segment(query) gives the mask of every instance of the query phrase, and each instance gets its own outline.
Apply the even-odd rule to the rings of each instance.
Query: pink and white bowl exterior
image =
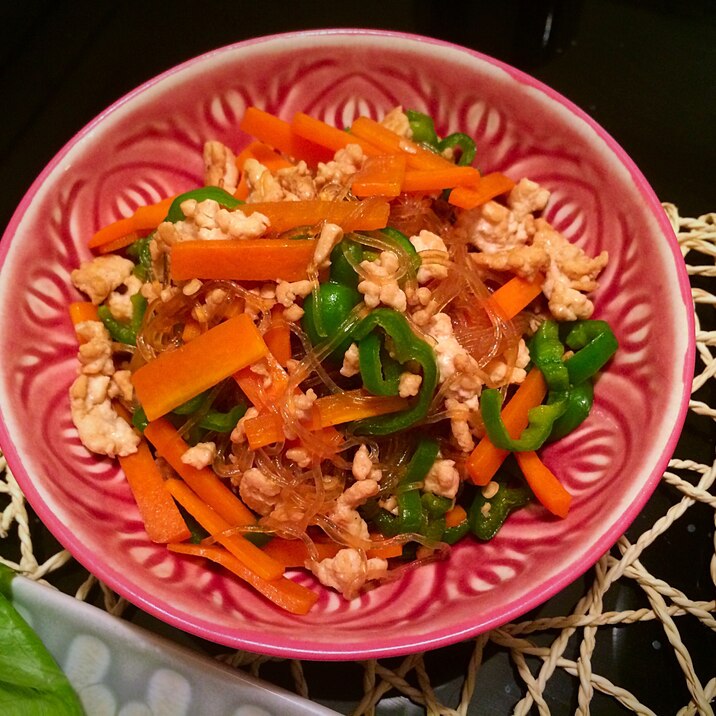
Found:
[[[652,190],[629,158],[599,126],[563,97],[518,71],[475,52],[427,38],[378,31],[324,30],[261,38],[226,47],[190,61],[149,82],[115,103],[68,143],[33,184],[14,215],[0,245],[0,412],[0,441],[9,464],[34,510],[58,539],[87,568],[135,605],[179,628],[224,645],[284,657],[343,660],[396,655],[447,645],[510,621],[546,600],[593,565],[633,520],[654,489],[674,449],[688,405],[694,358],[693,324],[689,284],[675,237]],[[114,461],[92,457],[80,444],[70,419],[67,391],[75,375],[76,343],[67,313],[68,302],[79,299],[69,280],[70,271],[90,255],[86,242],[96,229],[141,205],[201,184],[203,141],[215,138],[238,150],[250,140],[237,127],[245,109],[253,104],[286,118],[301,110],[341,128],[359,114],[378,116],[398,104],[433,115],[440,135],[459,130],[476,137],[480,169],[533,178],[553,192],[545,216],[592,255],[607,248],[611,259],[596,296],[596,316],[610,320],[622,347],[599,382],[593,416],[575,433],[547,450],[546,459],[573,495],[573,508],[567,520],[552,519],[537,505],[515,514],[492,543],[468,541],[455,548],[449,560],[409,573],[348,603],[303,573],[294,578],[319,590],[319,601],[308,617],[286,615],[221,571],[173,554],[147,540],[124,477]]]

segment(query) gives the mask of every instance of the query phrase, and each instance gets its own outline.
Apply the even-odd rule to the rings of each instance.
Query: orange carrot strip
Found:
[[[119,457],[119,463],[127,479],[149,538],[156,543],[179,542],[187,539],[192,535],[185,521],[165,487],[163,477],[153,458],[147,442],[142,439],[136,453]]]
[[[211,241],[197,240],[186,240],[174,244],[171,249],[171,274],[174,281],[194,279],[221,279],[241,281],[274,280],[296,281],[306,279],[308,265],[315,251],[315,239],[220,239]]]
[[[562,485],[557,478],[541,460],[535,452],[515,452],[517,461],[527,482],[540,503],[552,513],[562,518],[566,518],[571,504],[571,495]]]
[[[198,469],[183,462],[180,457],[190,448],[167,418],[160,418],[149,423],[145,428],[144,435],[155,448],[157,456],[164,458],[198,496],[211,507],[231,526],[245,526],[256,523],[255,516],[220,478],[209,468]]]
[[[227,569],[235,575],[249,584],[260,593],[278,606],[291,613],[299,615],[306,615],[319,597],[313,590],[284,577],[269,581],[260,578],[250,570],[245,567],[243,563],[222,547],[181,543],[167,545],[169,550],[176,553],[205,558],[218,564]]]
[[[292,356],[291,343],[291,332],[288,321],[283,317],[283,306],[277,305],[271,310],[272,316],[271,325],[266,331],[263,336],[270,352],[280,365],[285,368]]]
[[[164,220],[175,197],[171,196],[151,205],[138,207],[132,216],[118,220],[104,227],[94,234],[88,244],[90,248],[97,248],[106,244],[125,237],[129,234],[146,232],[155,228]]]
[[[382,153],[391,154],[405,154],[407,166],[416,169],[428,170],[433,169],[453,169],[455,165],[445,158],[399,135],[373,120],[367,117],[358,117],[351,126],[351,135],[363,139],[377,147]]]
[[[79,301],[70,303],[69,308],[69,314],[73,325],[86,321],[98,321],[99,319],[96,305],[88,301]]]
[[[528,410],[541,404],[547,392],[547,386],[541,371],[535,367],[529,373],[518,389],[502,410],[501,414],[511,438],[517,438],[528,424]],[[495,474],[510,451],[495,447],[486,435],[484,436],[474,449],[466,463],[468,474],[474,484],[482,486],[487,484]]]
[[[243,205],[240,210],[247,216],[255,212],[259,212],[267,216],[270,222],[270,231],[279,234],[290,229],[303,226],[312,226],[325,221],[340,225],[344,231],[369,231],[386,227],[390,209],[388,202],[377,197],[360,201],[326,201],[320,200],[260,202]]]
[[[408,403],[406,399],[395,396],[377,396],[371,395],[360,389],[325,396],[316,400],[315,404],[317,416],[317,427],[325,427],[370,417],[396,412],[407,409]]]
[[[285,391],[288,383],[288,375],[276,358],[271,353],[267,353],[258,364],[267,371],[270,382],[268,386],[264,387],[265,376],[253,371],[248,366],[237,372],[233,376],[241,389],[254,406],[260,410],[272,409],[279,398]]]
[[[378,557],[376,558],[388,559],[402,556],[403,552],[403,545],[399,544],[392,544],[394,545],[378,546],[366,550],[366,556],[369,558]],[[373,537],[374,544],[376,539]]]
[[[242,200],[246,199],[249,193],[249,188],[246,174],[243,170],[245,161],[250,158],[255,159],[268,169],[273,171],[294,166],[291,162],[273,150],[270,146],[259,141],[253,141],[239,153],[235,161],[237,167],[241,175],[238,187],[233,195]]]
[[[265,377],[247,367],[233,375],[245,395],[261,413],[259,419],[247,420],[244,424],[248,441],[252,447],[263,446],[284,440],[283,422],[279,414],[275,412],[276,403],[285,391],[288,383],[288,375],[275,357],[269,353],[259,362],[267,371],[271,380],[268,387],[264,386]],[[314,431],[315,440],[311,440],[310,451],[322,456],[333,454],[343,440],[341,434],[331,426],[322,427],[317,423],[309,428]]]
[[[299,539],[287,539],[275,537],[263,547],[263,550],[279,562],[286,568],[297,568],[304,567],[304,563],[309,559],[309,552],[305,543]],[[316,542],[315,545],[318,560],[334,557],[341,548],[340,544],[333,542]]]
[[[97,247],[97,253],[101,255],[115,252],[130,245],[140,238],[139,234],[135,231],[127,234],[124,236]]]
[[[314,166],[319,162],[327,162],[333,159],[333,152],[298,135],[294,131],[290,123],[255,107],[249,107],[246,111],[239,126],[241,130],[289,157],[305,160],[309,164]]]
[[[405,174],[402,187],[402,191],[407,193],[423,191],[428,192],[434,192],[453,187],[477,185],[480,178],[479,171],[473,167],[454,165],[448,168],[427,170],[421,169],[408,169]]]
[[[449,203],[460,208],[467,209],[471,209],[483,204],[492,199],[511,190],[515,185],[514,181],[505,175],[498,172],[494,172],[481,177],[476,187],[459,186],[453,189],[448,200]]]
[[[369,156],[360,170],[354,175],[351,186],[353,194],[358,197],[375,196],[396,197],[400,194],[405,174],[406,161],[403,155],[381,155],[379,156]]]
[[[244,367],[258,360],[269,351],[257,329],[247,314],[241,314],[221,323],[189,342],[176,349],[165,351],[138,369],[132,377],[136,395],[149,420],[153,420],[165,414]]]
[[[232,527],[213,508],[204,502],[181,480],[171,478],[164,482],[171,496],[206,530],[224,547],[250,570],[260,577],[265,580],[273,580],[282,576],[284,570],[282,565],[240,534],[225,534]]]
[[[244,430],[249,446],[254,450],[285,440],[285,435],[283,429],[283,422],[279,414],[272,412],[266,412],[260,414],[254,418],[247,419],[244,424]]]
[[[275,537],[263,547],[264,551],[283,564],[285,568],[299,568],[304,566],[309,557],[308,549],[303,541],[299,539],[292,540]],[[378,546],[365,551],[368,558],[376,557],[387,559],[402,556],[403,546],[399,544],[385,546]],[[345,546],[334,542],[314,541],[318,561],[333,557]],[[381,538],[372,537],[374,542]]]
[[[403,410],[408,407],[405,399],[393,396],[373,396],[359,389],[322,397],[316,400],[309,429],[316,431],[322,429],[326,430],[341,423]],[[254,450],[285,439],[282,419],[276,412],[266,412],[244,422],[245,433],[250,447]],[[331,432],[325,436],[330,440],[334,437]]]
[[[467,519],[467,512],[461,505],[457,504],[445,513],[445,524],[446,528],[457,526]]]
[[[376,156],[384,153],[370,142],[365,139],[332,126],[322,121],[301,112],[295,114],[291,123],[291,127],[296,134],[321,146],[327,147],[334,152],[344,148],[349,144],[357,144],[361,146],[363,153],[369,156]]]
[[[533,282],[518,276],[514,276],[499,288],[491,295],[490,300],[496,304],[508,319],[514,318],[521,311],[542,292],[543,276],[538,276]]]
[[[260,141],[254,141],[242,150],[236,158],[236,164],[239,171],[243,171],[244,162],[249,158],[254,158],[269,169],[273,171],[282,168],[289,168],[294,166],[291,162],[272,148],[267,144]]]
[[[255,450],[285,440],[285,434],[283,428],[283,422],[279,414],[271,412],[267,412],[246,421],[244,425],[246,438],[250,447]],[[329,456],[335,453],[337,449],[344,440],[342,435],[332,426],[318,430],[313,430],[312,434],[316,437],[316,441],[309,446],[317,457]]]
[[[83,301],[70,303],[69,310],[70,319],[75,327],[80,323],[87,321],[99,321],[97,306],[90,302],[85,302]],[[86,340],[77,336],[80,344],[85,343]]]

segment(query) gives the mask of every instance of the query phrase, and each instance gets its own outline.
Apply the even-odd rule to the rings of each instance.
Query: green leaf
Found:
[[[13,606],[8,597],[10,577],[6,568],[0,571],[0,712],[5,716],[71,716],[84,714],[79,698],[68,680],[36,634]]]

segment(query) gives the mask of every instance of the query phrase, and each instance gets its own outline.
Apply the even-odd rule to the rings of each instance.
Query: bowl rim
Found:
[[[695,358],[695,322],[693,311],[686,310],[688,341],[685,352],[686,359],[682,377],[684,387],[674,423],[659,456],[635,498],[607,530],[588,548],[578,562],[571,562],[548,581],[530,589],[519,603],[477,623],[459,623],[448,631],[442,630],[426,634],[420,639],[403,640],[391,638],[379,647],[347,643],[334,650],[327,650],[325,644],[284,640],[280,643],[267,643],[245,638],[227,638],[223,631],[192,622],[151,602],[131,584],[127,584],[72,535],[66,525],[55,523],[51,531],[82,565],[131,602],[165,622],[210,641],[274,656],[323,660],[348,660],[394,656],[447,646],[502,625],[540,605],[585,573],[618,539],[637,516],[655,489],[676,447],[688,410]],[[291,41],[298,38],[347,36],[358,40],[373,37],[431,45],[469,56],[503,71],[522,84],[545,95],[587,125],[604,143],[628,172],[648,207],[671,251],[679,281],[678,290],[685,307],[692,305],[690,285],[684,261],[673,229],[654,191],[629,155],[607,131],[576,104],[557,91],[523,71],[478,51],[443,40],[413,33],[367,28],[322,28],[271,34],[247,39],[217,48],[188,59],[150,78],[125,94],[103,110],[72,136],[50,160],[30,186],[13,213],[0,241],[0,275],[4,266],[12,238],[39,189],[69,151],[107,117],[127,103],[168,78],[213,58],[257,45]],[[36,491],[8,430],[3,414],[4,397],[0,394],[0,441],[8,466],[16,476],[30,504],[47,526],[53,514]]]

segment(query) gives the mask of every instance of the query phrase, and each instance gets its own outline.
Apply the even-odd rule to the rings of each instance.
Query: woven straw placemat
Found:
[[[664,662],[661,647],[673,649],[673,667],[669,676],[674,692],[687,694],[678,715],[713,714],[712,704],[716,696],[716,655],[705,659],[712,672],[699,674],[683,633],[683,622],[688,619],[691,649],[716,630],[716,601],[699,599],[668,583],[668,563],[648,558],[677,523],[691,532],[700,558],[693,560],[694,568],[708,564],[704,574],[694,574],[689,583],[712,598],[716,581],[716,549],[713,526],[716,515],[716,464],[712,445],[707,459],[674,456],[657,491],[664,509],[657,518],[645,524],[640,518],[582,580],[583,590],[572,602],[572,610],[555,611],[560,595],[547,602],[538,618],[506,625],[466,642],[469,652],[459,686],[450,690],[450,704],[431,679],[430,655],[419,653],[401,659],[361,661],[363,698],[351,705],[353,714],[408,713],[408,707],[430,714],[470,714],[486,693],[497,686],[480,678],[490,657],[500,654],[510,659],[512,683],[501,683],[496,687],[513,695],[513,714],[550,714],[555,706],[551,689],[556,682],[564,692],[564,678],[569,679],[575,695],[573,707],[579,716],[589,714],[597,696],[608,699],[607,706],[601,700],[601,713],[630,712],[652,715],[650,693],[634,693],[594,669],[597,645],[615,639],[615,630],[635,629],[640,622],[660,623],[662,639],[652,642],[654,658]],[[716,331],[701,329],[713,327],[713,312],[716,301],[716,212],[696,218],[681,218],[675,205],[664,204],[684,255],[691,280],[696,319],[697,363],[689,415],[689,428],[711,436],[716,413],[714,396]],[[62,549],[40,562],[36,555],[40,526],[31,528],[24,497],[0,452],[0,562],[33,579],[53,583],[53,575],[72,558]],[[89,574],[74,595],[81,600],[100,594],[106,610],[120,616],[128,604]],[[321,669],[293,660],[284,662],[296,693],[311,699],[312,681],[321,679]],[[217,655],[220,660],[271,681],[262,665],[275,659],[245,652]],[[644,607],[613,609],[612,593],[627,582]],[[691,520],[689,510],[707,511],[707,519]],[[648,660],[628,666],[649,672]]]

